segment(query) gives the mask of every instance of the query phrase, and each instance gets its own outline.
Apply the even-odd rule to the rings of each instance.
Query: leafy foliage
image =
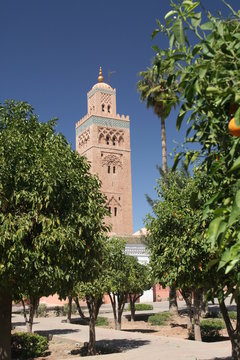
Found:
[[[41,356],[47,349],[48,347],[48,342],[46,337],[41,336],[37,334],[23,333],[19,332],[21,333],[16,333],[12,335],[11,342],[12,357],[13,359],[24,360]]]
[[[0,250],[0,281],[2,287],[11,285],[16,294],[30,292],[36,295],[48,295],[60,289],[66,294],[66,289],[75,281],[87,276],[90,278],[97,272],[95,259],[101,255],[102,241],[102,233],[106,228],[103,224],[103,219],[107,212],[105,206],[105,199],[100,192],[100,183],[97,178],[90,174],[90,165],[72,150],[63,136],[54,132],[55,121],[44,123],[39,122],[30,105],[21,102],[17,103],[12,101],[0,106],[0,191],[1,195],[0,206],[0,225],[1,229]]]
[[[162,326],[167,325],[167,323],[171,318],[172,314],[169,312],[162,312],[157,314],[149,316],[148,321],[151,325],[157,325]]]
[[[135,305],[135,310],[138,311],[153,310],[153,306],[151,304],[137,303]],[[130,303],[127,308],[127,310],[130,310]]]
[[[219,331],[225,328],[225,325],[223,321],[219,319],[205,319],[201,320],[201,329],[203,338],[210,337],[219,337],[220,335]]]
[[[209,242],[207,241],[206,234],[208,221],[202,219],[203,207],[207,198],[211,195],[211,184],[206,174],[196,170],[193,178],[187,176],[181,171],[176,172],[171,172],[166,176],[158,180],[157,190],[158,198],[155,202],[153,208],[153,215],[147,215],[146,220],[146,225],[150,234],[149,247],[151,251],[151,264],[156,279],[162,284],[166,286],[176,285],[177,288],[188,289],[193,289],[197,287],[206,287],[206,282],[211,280],[207,266],[212,253]],[[206,189],[204,194],[201,190]]]

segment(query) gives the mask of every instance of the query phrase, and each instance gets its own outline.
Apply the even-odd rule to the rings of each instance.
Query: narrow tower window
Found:
[[[117,207],[114,207],[114,216],[117,216]]]
[[[114,135],[113,140],[113,144],[115,147],[116,143],[116,137]]]
[[[106,111],[105,110],[105,106],[106,105],[102,104],[102,112]]]
[[[115,170],[116,170],[115,166],[113,166],[113,172],[115,175]]]
[[[106,144],[109,145],[110,138],[107,134],[106,139]]]
[[[109,114],[111,112],[110,109],[111,111],[111,106],[109,104],[107,108]]]
[[[108,173],[110,173],[110,166],[108,166]]]

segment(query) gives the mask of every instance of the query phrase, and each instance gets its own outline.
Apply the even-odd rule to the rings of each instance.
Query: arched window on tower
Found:
[[[116,171],[116,167],[114,166],[113,166],[113,173],[114,175]]]
[[[110,169],[111,169],[109,164],[108,167],[108,173],[110,173]]]
[[[107,135],[106,138],[106,144],[109,145],[110,139],[109,135]]]
[[[112,140],[114,147],[116,144],[116,137],[114,136]]]
[[[117,216],[117,207],[114,207],[114,216]]]
[[[107,108],[108,113],[112,112],[111,111],[111,106],[109,104]]]
[[[105,110],[105,104],[102,104],[102,112],[106,111]]]

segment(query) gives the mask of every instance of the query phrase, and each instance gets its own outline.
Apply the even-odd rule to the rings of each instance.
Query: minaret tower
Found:
[[[119,115],[116,111],[116,90],[104,82],[101,66],[97,82],[87,94],[87,115],[82,118],[76,125],[76,150],[82,155],[86,156],[91,164],[91,171],[99,176],[102,183],[102,191],[107,195],[107,206],[111,213],[111,217],[109,221],[112,225],[112,229],[111,234],[120,235],[132,235],[133,231],[132,214],[132,198],[131,175],[131,159],[130,136],[130,123],[129,116]]]

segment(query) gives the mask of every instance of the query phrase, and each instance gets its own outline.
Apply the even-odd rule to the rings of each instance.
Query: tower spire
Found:
[[[102,70],[101,66],[99,71],[98,82],[100,83],[104,81],[104,79],[102,74]]]

